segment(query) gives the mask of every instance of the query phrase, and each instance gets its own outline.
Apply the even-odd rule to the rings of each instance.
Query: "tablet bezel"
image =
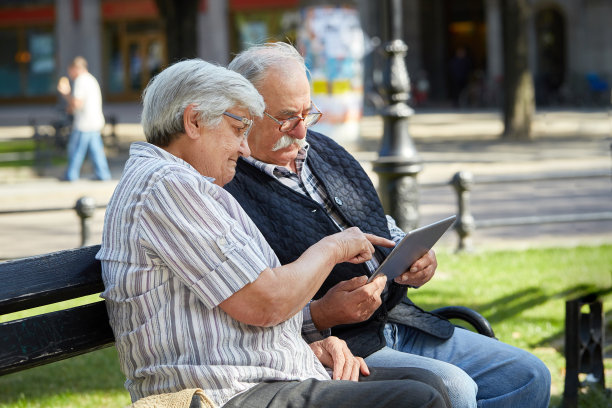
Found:
[[[408,232],[404,238],[396,245],[387,257],[370,277],[367,282],[371,282],[375,277],[383,273],[387,276],[389,282],[404,272],[417,260],[427,253],[441,237],[454,223],[457,217],[456,214],[427,225]]]

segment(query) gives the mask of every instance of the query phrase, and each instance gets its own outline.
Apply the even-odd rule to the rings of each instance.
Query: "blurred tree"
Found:
[[[164,20],[168,55],[168,62],[171,64],[181,59],[189,58],[193,58],[197,56],[197,19],[199,0],[155,0],[159,11],[160,17]]]
[[[534,89],[533,78],[528,66],[528,34],[529,20],[532,12],[530,0],[502,0],[503,30],[504,76],[503,84],[504,92],[503,110],[504,114],[504,129],[503,138],[519,140],[531,139],[531,122],[535,110]]]

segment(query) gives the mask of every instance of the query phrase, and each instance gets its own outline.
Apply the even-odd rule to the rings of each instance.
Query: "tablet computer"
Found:
[[[450,227],[456,219],[455,215],[449,217],[411,231],[398,243],[372,276],[368,280],[368,284],[377,276],[381,274],[385,274],[389,282],[407,270],[417,260],[427,253],[439,239]]]

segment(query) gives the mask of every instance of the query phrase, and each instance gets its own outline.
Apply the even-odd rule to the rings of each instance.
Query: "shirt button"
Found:
[[[341,206],[343,205],[343,203],[341,199],[339,197],[335,196],[334,199],[337,204]]]

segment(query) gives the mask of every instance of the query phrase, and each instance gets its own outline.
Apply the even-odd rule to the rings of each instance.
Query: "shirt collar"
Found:
[[[184,160],[155,145],[145,142],[135,142],[131,144],[129,153],[130,157],[139,157],[153,159],[160,159],[178,164],[188,168],[192,171],[197,173],[209,181],[214,182],[214,178],[200,174],[194,167]]]
[[[261,171],[273,177],[278,178],[279,175],[285,174],[289,174],[291,172],[285,167],[267,163],[259,160],[251,156],[244,158],[243,159]],[[302,163],[305,162],[309,148],[308,142],[306,142],[304,146],[299,149],[295,160]]]

